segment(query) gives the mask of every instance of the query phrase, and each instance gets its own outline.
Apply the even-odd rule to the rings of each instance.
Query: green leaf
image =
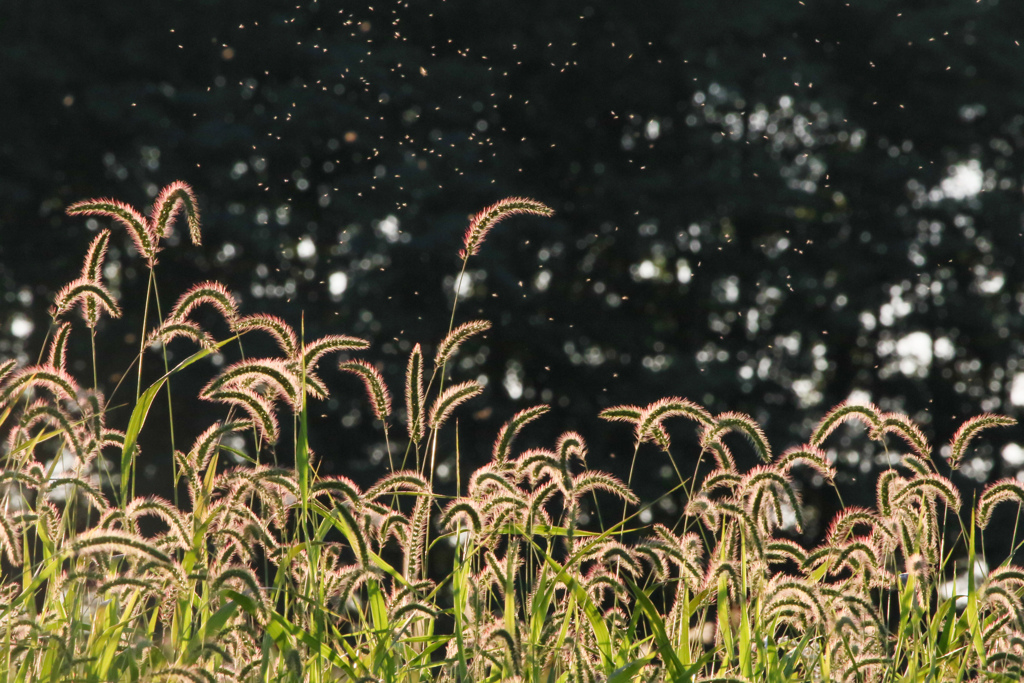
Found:
[[[153,401],[161,388],[168,378],[167,374],[147,389],[140,397],[132,413],[125,436],[121,459],[121,500],[123,505],[127,503],[128,486],[132,478],[131,469],[138,436],[144,424]]]
[[[658,646],[659,654],[663,659],[672,681],[676,683],[688,683],[692,680],[690,675],[679,660],[668,636],[662,616],[645,591],[640,588],[629,576],[623,576],[625,581],[636,599],[637,603],[646,615],[653,631]]]
[[[302,405],[298,420],[299,426],[295,451],[295,465],[301,496],[302,514],[304,521],[308,513],[309,489],[310,485],[307,408],[305,396],[305,385],[303,382]]]
[[[139,434],[144,424],[153,401],[160,389],[169,377],[210,354],[238,337],[234,336],[219,343],[212,348],[200,350],[180,363],[152,384],[139,398],[130,418],[122,449],[121,464],[121,498],[122,504],[127,503],[127,495],[133,461],[133,455]]]
[[[267,625],[267,635],[283,650],[291,649],[289,637],[300,641],[312,651],[341,669],[353,680],[359,678],[349,662],[343,659],[326,644],[318,640],[306,631],[288,621],[276,612],[269,612],[270,619]],[[254,617],[259,617],[261,612],[252,598],[230,589],[223,589],[221,594],[237,603],[244,611]]]
[[[466,680],[468,675],[468,667],[463,636],[464,624],[464,613],[468,592],[467,593],[470,569],[468,561],[464,559],[460,560],[456,552],[454,561],[455,565],[452,577],[453,604],[452,608],[455,621],[455,636],[457,643],[458,669],[458,680]]]
[[[312,508],[331,521],[338,530],[345,536],[351,547],[356,548],[359,544],[357,537],[358,533],[338,509],[330,509],[317,501],[313,501]],[[402,586],[409,586],[408,582],[404,576],[381,557],[367,548],[366,552],[371,562],[389,574]]]
[[[207,640],[216,640],[221,630],[238,609],[239,605],[233,601],[229,601],[220,608],[203,623],[199,633],[200,637],[194,639],[190,642],[188,659],[190,663],[196,661],[197,656],[201,653],[203,644]],[[221,591],[222,597],[225,592]]]
[[[618,668],[608,677],[607,683],[626,683],[632,681],[634,677],[640,670],[644,666],[648,664],[653,660],[653,656],[629,662],[625,665]]]

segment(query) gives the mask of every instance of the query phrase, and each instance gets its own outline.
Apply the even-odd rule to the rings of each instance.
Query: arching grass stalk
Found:
[[[70,215],[93,215],[109,217],[122,224],[127,230],[139,254],[145,259],[148,273],[142,323],[139,339],[138,368],[135,399],[137,404],[142,393],[143,358],[147,342],[147,327],[151,293],[155,300],[158,317],[162,319],[155,275],[156,256],[160,240],[171,234],[176,217],[182,212],[186,214],[191,240],[195,246],[201,243],[199,215],[195,196],[191,188],[185,182],[175,181],[163,188],[153,203],[150,216],[144,216],[133,207],[118,200],[102,198],[81,201],[69,206],[66,212]],[[90,329],[94,331],[100,309],[104,308],[115,317],[120,313],[108,298],[109,294],[102,284],[102,265],[109,241],[109,231],[104,230],[92,241],[83,266],[81,280],[83,314]],[[170,425],[172,462],[175,449],[172,398],[168,381],[167,394]],[[170,370],[165,347],[163,353],[165,377],[169,376]],[[61,302],[60,294],[55,309],[67,308],[69,301]],[[130,487],[134,496],[134,470]],[[176,464],[173,466],[177,482]],[[94,359],[94,385],[96,384]]]
[[[541,203],[534,200],[520,197],[511,197],[503,200],[482,210],[472,218],[464,235],[463,247],[459,253],[461,264],[459,273],[454,283],[454,296],[445,339],[449,339],[454,329],[455,314],[470,257],[478,253],[490,230],[506,217],[518,214],[529,214],[550,217],[554,213],[552,209]],[[443,393],[446,367],[452,353],[446,353],[443,358],[439,368],[437,363],[426,388],[428,393],[436,376],[440,375],[438,393]],[[431,473],[432,478],[434,465],[432,452]]]
[[[553,210],[541,203],[531,199],[514,197],[505,199],[481,211],[472,218],[464,236],[464,244],[459,253],[461,261],[460,271],[454,283],[454,296],[445,340],[435,362],[432,374],[423,395],[428,395],[435,379],[438,378],[438,402],[445,396],[444,391],[447,363],[462,339],[452,337],[455,326],[455,315],[470,256],[477,254],[489,231],[499,222],[509,216],[519,214],[530,214],[544,216],[553,216]],[[429,466],[429,481],[432,490],[436,465],[437,436],[440,424],[432,424],[428,438],[430,451]],[[467,335],[481,331],[487,327],[475,329],[467,326]],[[417,447],[417,470],[422,472],[418,459],[419,452]],[[430,422],[435,423],[433,414]],[[457,402],[465,398],[455,398]]]
[[[176,505],[178,504],[178,492],[179,472],[173,455],[176,450],[174,413],[170,378],[168,377],[165,387],[168,415],[168,423],[172,469],[172,474],[174,481],[173,499]],[[150,272],[154,298],[158,319],[162,320],[163,316],[155,274],[155,269],[151,268]],[[169,373],[170,367],[166,345],[161,343],[161,355],[165,374]],[[139,374],[141,379],[143,347],[140,351]],[[142,343],[145,344],[145,319],[143,325]]]

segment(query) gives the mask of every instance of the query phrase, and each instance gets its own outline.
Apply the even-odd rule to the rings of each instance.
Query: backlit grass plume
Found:
[[[123,202],[112,199],[102,198],[100,199],[86,200],[73,204],[66,209],[67,215],[98,215],[113,218],[126,228],[139,254],[143,256],[150,265],[154,265],[158,238],[149,222],[138,210]]]
[[[434,361],[435,366],[440,366],[447,362],[456,352],[461,344],[474,335],[479,334],[489,329],[492,325],[487,321],[477,320],[465,323],[457,327],[449,333],[439,346]]]
[[[201,245],[200,224],[196,198],[190,186],[181,181],[175,181],[161,190],[152,207],[150,219],[150,224],[154,233],[160,238],[164,238],[170,235],[174,221],[178,213],[183,209],[186,214],[190,237],[193,244]]]
[[[121,309],[111,294],[101,283],[80,278],[69,283],[58,293],[50,310],[51,317],[56,318],[71,309],[77,304],[81,304],[83,317],[89,327],[95,327],[98,322],[100,310],[104,311],[113,318],[121,317]]]
[[[101,230],[94,239],[90,245],[85,259],[81,273],[81,279],[90,282],[97,283],[101,283],[103,264],[109,243],[110,234],[110,230]]]
[[[150,218],[146,218],[135,208],[118,200],[105,198],[86,200],[74,203],[67,208],[68,215],[96,215],[110,217],[125,226],[137,250],[147,261],[151,267],[156,264],[156,254],[159,249],[158,243],[161,238],[168,236],[175,216],[182,207],[186,210],[192,242],[198,245],[201,241],[198,211],[194,194],[189,186],[181,181],[176,181],[161,191],[153,205]]]
[[[360,360],[341,362],[339,369],[356,375],[363,382],[375,414],[378,420],[386,422],[391,411],[391,396],[379,371],[368,362]]]
[[[115,318],[121,316],[121,309],[102,281],[103,263],[109,243],[110,230],[102,230],[91,242],[84,261],[80,277],[67,285],[57,294],[50,313],[55,319],[77,304],[81,305],[83,318],[89,328],[96,328],[101,310]]]
[[[550,216],[554,213],[551,208],[535,200],[519,197],[511,197],[502,200],[482,210],[472,218],[464,236],[464,244],[459,253],[460,258],[464,260],[470,256],[478,253],[481,245],[490,231],[495,225],[506,217],[518,214],[530,214],[544,216]]]
[[[960,465],[970,443],[977,434],[982,430],[997,426],[1011,426],[1016,424],[1016,420],[1012,418],[989,413],[985,413],[969,419],[963,423],[951,440],[950,445],[950,464],[953,469],[957,469]]]
[[[406,403],[408,431],[411,440],[417,445],[424,436],[426,424],[424,418],[423,356],[420,344],[416,344],[410,354],[407,366],[406,389]]]
[[[237,305],[228,289],[221,282],[207,281],[196,285],[180,296],[178,300],[174,305],[168,318],[176,322],[184,321],[194,309],[203,304],[208,304],[217,310],[229,324],[234,324],[238,314]]]
[[[483,388],[478,382],[471,380],[450,387],[443,391],[436,399],[429,412],[429,428],[436,430],[440,428],[452,413],[457,406],[482,392]]]

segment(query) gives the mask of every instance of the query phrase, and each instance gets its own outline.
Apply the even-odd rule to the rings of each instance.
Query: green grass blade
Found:
[[[608,678],[606,683],[627,683],[634,680],[637,673],[646,665],[653,661],[654,657],[650,656],[642,659],[632,661],[614,670]]]
[[[452,609],[455,622],[455,635],[457,646],[458,680],[467,680],[468,672],[468,666],[463,635],[464,628],[464,612],[468,595],[469,565],[468,559],[460,559],[457,552],[454,560],[455,566],[452,579],[453,605]]]
[[[238,337],[236,336],[218,343],[215,347],[201,350],[184,360],[156,381],[142,393],[132,412],[126,432],[121,457],[121,500],[124,505],[127,501],[129,482],[133,479],[131,475],[135,448],[139,434],[144,425],[153,401],[163,385],[171,376],[212,353]]]
[[[133,411],[127,428],[121,456],[121,482],[120,498],[123,506],[128,502],[128,489],[133,478],[132,473],[132,467],[134,460],[134,454],[138,436],[144,424],[150,408],[160,389],[167,380],[167,376],[164,376],[148,388],[139,398]]]
[[[974,511],[972,507],[971,529],[968,538],[968,563],[967,567],[968,593],[968,604],[966,610],[966,614],[971,633],[972,641],[981,663],[982,669],[986,667],[987,657],[982,637],[982,628],[979,617],[978,596],[978,587],[975,582],[975,531],[977,527],[974,518]]]
[[[327,644],[320,641],[303,629],[293,624],[276,612],[270,612],[267,627],[267,634],[281,649],[290,648],[289,638],[300,641],[312,651],[341,669],[353,679],[359,678],[348,662],[340,657]],[[254,599],[230,589],[223,589],[221,594],[235,602],[246,612],[254,617],[260,617],[260,612]]]
[[[658,647],[658,651],[674,683],[688,683],[692,679],[679,660],[668,636],[662,616],[645,591],[638,586],[630,577],[625,575],[624,579],[634,596],[640,609],[645,613],[654,635]]]
[[[239,606],[237,602],[231,601],[225,604],[207,619],[206,619],[198,633],[199,638],[194,638],[189,644],[188,662],[194,662],[201,651],[204,642],[208,639],[216,639],[220,632],[227,622],[235,613]]]

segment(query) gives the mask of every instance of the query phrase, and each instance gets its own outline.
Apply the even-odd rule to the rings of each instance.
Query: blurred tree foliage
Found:
[[[159,187],[179,178],[199,193],[205,234],[201,250],[182,243],[163,251],[157,277],[166,303],[198,279],[217,278],[239,293],[245,312],[268,311],[305,325],[307,337],[335,331],[368,337],[397,395],[411,342],[435,343],[446,333],[461,235],[469,214],[507,195],[530,195],[556,208],[555,219],[518,218],[500,226],[474,261],[458,319],[488,318],[496,328],[461,353],[455,375],[491,377],[487,392],[459,421],[461,458],[475,464],[488,457],[496,429],[517,409],[543,401],[556,409],[529,437],[546,444],[567,427],[583,431],[602,467],[628,466],[630,430],[595,418],[607,405],[682,395],[718,410],[744,410],[763,423],[776,450],[802,442],[823,412],[852,395],[909,413],[940,446],[966,417],[987,410],[1016,415],[1024,397],[1021,237],[1022,145],[1024,141],[1024,5],[1003,0],[801,2],[650,0],[640,8],[609,0],[590,2],[307,3],[302,5],[203,0],[147,3],[8,0],[0,17],[0,275],[6,336],[0,353],[29,359],[45,338],[49,297],[75,274],[97,221],[67,218],[62,208],[78,199],[108,194],[145,209]],[[324,370],[335,395],[318,413],[313,439],[324,470],[367,479],[380,474],[380,438],[355,380]],[[847,505],[873,498],[873,476],[887,457],[853,429],[833,438]],[[1017,470],[1019,432],[1006,430],[986,437],[959,480],[968,487]],[[119,231],[107,273],[129,312],[141,313],[145,271]],[[109,381],[129,366],[140,319],[107,323],[101,365]],[[666,457],[642,450],[638,492],[650,500],[672,483]],[[176,440],[186,444],[212,417],[194,409],[178,413]],[[166,440],[143,443],[151,477],[169,468]],[[678,425],[675,451],[686,470],[697,450],[688,425]],[[184,407],[207,376],[175,385]],[[179,359],[192,350],[179,341],[170,350]],[[654,509],[670,514],[678,501],[664,500]],[[443,444],[443,460],[453,462],[455,444]],[[808,478],[807,499],[820,495]]]

